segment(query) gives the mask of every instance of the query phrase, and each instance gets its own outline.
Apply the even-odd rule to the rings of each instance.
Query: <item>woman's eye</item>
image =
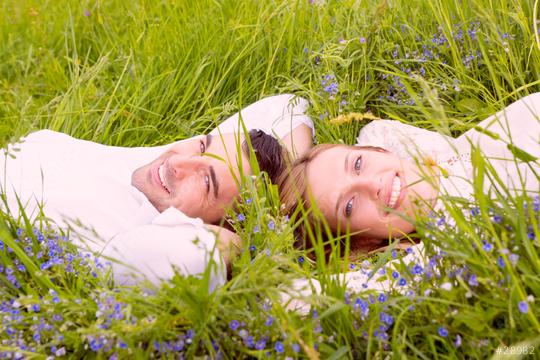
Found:
[[[210,180],[208,175],[205,175],[204,178],[206,188],[207,192],[208,194],[210,190]]]
[[[206,146],[204,142],[204,141],[201,140],[200,143],[200,151],[201,155],[205,153],[206,151]]]
[[[354,169],[357,171],[359,171],[361,167],[362,163],[362,158],[361,156],[357,158],[354,164]]]
[[[345,216],[349,218],[352,212],[353,206],[353,199],[352,199],[348,201],[345,207]]]

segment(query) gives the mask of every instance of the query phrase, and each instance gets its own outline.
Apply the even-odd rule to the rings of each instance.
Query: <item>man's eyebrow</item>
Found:
[[[341,193],[338,197],[335,207],[335,213],[336,219],[339,219],[339,215],[338,213],[339,209],[338,209],[343,197],[343,193]],[[349,162],[349,157],[350,153],[349,151],[345,157],[344,166],[344,174],[347,175],[347,170]]]
[[[206,137],[206,139],[205,148],[208,149],[208,146],[209,148],[212,142],[213,136],[211,134],[207,134]]]
[[[210,166],[210,175],[213,186],[214,197],[217,199],[219,190],[219,183],[216,176],[215,171],[213,166]]]

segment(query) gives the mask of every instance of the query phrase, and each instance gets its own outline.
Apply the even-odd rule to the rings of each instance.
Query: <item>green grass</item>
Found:
[[[540,43],[538,29],[538,1],[487,0],[379,1],[223,1],[57,1],[49,2],[4,0],[0,5],[0,145],[4,145],[33,130],[47,128],[105,144],[126,146],[159,145],[205,132],[243,106],[268,95],[292,92],[309,99],[319,142],[354,142],[362,122],[332,125],[329,120],[341,114],[370,111],[374,114],[457,136],[482,119],[527,94],[540,90]],[[414,282],[414,294],[393,293],[382,303],[376,294],[348,294],[340,282],[330,281],[329,275],[343,264],[312,262],[292,248],[291,227],[280,214],[276,192],[255,182],[242,198],[254,200],[240,208],[247,218],[237,229],[246,245],[233,267],[232,280],[223,288],[208,295],[205,280],[177,278],[150,294],[143,289],[113,287],[106,272],[90,259],[73,259],[77,277],[62,265],[41,266],[48,258],[36,259],[43,238],[56,237],[45,225],[0,214],[1,301],[0,352],[40,358],[55,354],[73,357],[174,357],[175,350],[189,358],[205,354],[227,358],[266,357],[338,358],[414,358],[431,359],[492,357],[499,346],[527,346],[527,358],[540,357],[539,299],[540,295],[539,218],[532,199],[524,210],[522,198],[502,195],[497,203],[476,193],[475,217],[465,217],[462,210],[452,211],[456,223],[441,229],[430,224],[418,224],[420,238],[437,247],[429,251],[440,272],[416,282],[405,268],[399,272],[409,282]],[[288,312],[280,301],[281,287],[296,277],[316,272],[322,280],[323,293],[303,299],[317,309],[317,315]],[[23,264],[28,271],[14,271],[20,289],[14,286],[5,270]],[[261,351],[249,346],[250,335],[254,342],[265,340]],[[519,312],[518,303],[526,301],[529,311]],[[483,239],[491,244],[491,251],[483,251]],[[22,244],[32,246],[30,257]],[[452,283],[452,290],[444,290],[444,283]],[[284,347],[284,354],[279,352],[278,340]],[[392,315],[391,322],[379,313]]]

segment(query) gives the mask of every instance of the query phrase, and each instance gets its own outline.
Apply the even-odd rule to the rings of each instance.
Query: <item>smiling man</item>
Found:
[[[142,192],[157,210],[162,212],[171,206],[194,218],[201,218],[205,223],[212,224],[218,223],[222,218],[226,207],[231,204],[238,195],[238,185],[242,169],[243,174],[252,174],[249,159],[249,146],[245,140],[240,147],[240,155],[237,151],[238,137],[234,134],[226,134],[219,136],[209,134],[184,142],[180,142],[172,146],[156,159],[134,171],[132,177],[132,185]],[[275,177],[281,168],[282,160],[281,148],[277,140],[261,131],[251,130],[250,135],[251,143],[255,151],[260,168],[268,172],[271,178]],[[271,162],[277,163],[274,171]],[[269,155],[270,162],[264,155]]]
[[[155,283],[172,276],[176,270],[184,274],[201,274],[211,259],[221,268],[211,277],[214,285],[224,281],[223,267],[229,242],[236,240],[233,234],[212,224],[217,224],[238,195],[240,174],[251,175],[249,147],[240,129],[239,114],[235,114],[207,135],[198,136],[163,146],[131,148],[108,146],[73,138],[65,134],[47,130],[32,133],[18,143],[9,145],[7,149],[9,155],[0,160],[0,192],[6,194],[10,211],[17,218],[20,200],[27,215],[32,219],[41,216],[41,211],[59,226],[75,231],[79,245],[88,247],[91,251],[120,260],[113,268],[114,278],[121,283],[132,283],[141,281],[141,275]],[[250,138],[259,167],[275,179],[281,167],[281,147],[278,140],[293,154],[301,153],[311,146],[312,122],[305,114],[307,102],[292,95],[279,95],[260,100],[241,111],[241,116]],[[134,276],[133,268],[140,270]]]

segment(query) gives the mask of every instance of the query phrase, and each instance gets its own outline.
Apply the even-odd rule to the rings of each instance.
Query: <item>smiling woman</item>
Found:
[[[429,199],[432,204],[438,192],[422,177],[429,170],[424,166],[404,161],[392,153],[379,148],[346,146],[340,145],[319,152],[306,166],[305,173],[310,183],[311,197],[317,201],[317,205],[331,228],[339,230],[348,228],[362,229],[362,237],[378,239],[390,236],[400,236],[413,230],[413,225],[397,212],[403,213],[412,218],[416,212],[412,203]],[[333,174],[332,178],[318,175],[326,172]]]
[[[463,197],[469,200],[472,195],[474,173],[470,156],[477,147],[500,177],[501,182],[484,179],[483,187],[486,194],[493,194],[506,188],[512,191],[538,193],[540,167],[535,160],[540,154],[538,140],[540,136],[540,92],[523,98],[482,122],[477,126],[456,139],[401,123],[387,120],[374,121],[362,129],[357,146],[330,144],[318,145],[294,162],[291,170],[280,178],[281,197],[287,212],[304,217],[300,227],[300,241],[307,246],[311,246],[303,227],[315,222],[314,208],[320,212],[320,219],[337,235],[350,234],[350,249],[352,253],[373,251],[388,245],[390,239],[400,238],[414,231],[416,218],[426,216],[430,210],[444,208],[441,198],[445,196]]]

